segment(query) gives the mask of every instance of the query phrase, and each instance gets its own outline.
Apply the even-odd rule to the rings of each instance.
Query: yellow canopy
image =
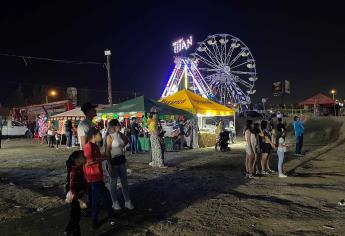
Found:
[[[188,90],[184,89],[184,90],[179,91],[172,95],[171,96],[165,97],[160,100],[159,101],[173,107],[180,109],[185,110],[192,113],[207,116],[233,116],[236,112],[232,109],[217,103],[200,96]]]

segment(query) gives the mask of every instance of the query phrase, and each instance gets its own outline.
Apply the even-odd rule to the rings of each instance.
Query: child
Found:
[[[67,194],[66,201],[70,202],[70,218],[64,233],[66,236],[71,235],[81,235],[79,223],[80,221],[80,215],[81,211],[79,199],[81,199],[83,194],[86,190],[86,184],[84,178],[83,165],[85,161],[85,158],[82,151],[74,151],[69,157],[66,163],[67,170],[66,185],[66,190]]]
[[[60,134],[56,132],[55,134],[56,148],[57,149],[58,149],[60,141],[61,135]]]
[[[105,185],[103,177],[102,161],[106,160],[106,158],[102,158],[101,155],[100,150],[96,143],[99,143],[102,139],[101,135],[99,131],[94,128],[91,132],[92,137],[91,138],[84,147],[83,151],[86,158],[86,163],[84,167],[85,178],[88,184],[90,189],[89,194],[91,198],[92,215],[92,219],[93,227],[96,228],[98,227],[98,215],[100,208],[100,203],[108,213],[109,223],[112,225],[114,225],[112,205],[111,197],[109,192]]]
[[[55,129],[53,124],[50,124],[50,125],[47,131],[48,143],[48,147],[54,148],[54,143],[55,133]]]
[[[285,134],[283,130],[280,137],[278,140],[278,147],[277,151],[278,159],[278,177],[282,178],[286,178],[287,177],[284,173],[283,175],[283,165],[284,157],[286,150],[288,146],[289,145],[285,144]]]

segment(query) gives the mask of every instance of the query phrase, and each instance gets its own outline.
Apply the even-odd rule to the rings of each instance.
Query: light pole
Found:
[[[107,59],[107,66],[106,64],[108,79],[108,100],[110,107],[111,107],[113,103],[112,102],[112,91],[111,78],[110,65],[110,61],[111,51],[108,49],[107,48],[104,52],[105,55]]]
[[[57,94],[58,93],[54,90],[51,90],[46,96],[46,103],[50,102],[48,100],[49,95],[50,96],[55,97]]]
[[[335,102],[335,98],[336,90],[334,89],[332,89],[331,92],[334,103],[334,115],[337,116],[336,111]]]
[[[335,100],[335,98],[336,90],[334,89],[332,89],[331,92],[333,100]]]

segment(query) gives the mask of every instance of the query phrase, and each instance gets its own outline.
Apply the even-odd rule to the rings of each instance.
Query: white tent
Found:
[[[80,107],[77,107],[77,108],[52,116],[51,117],[52,120],[81,120],[85,118],[85,116],[83,112],[82,112]]]

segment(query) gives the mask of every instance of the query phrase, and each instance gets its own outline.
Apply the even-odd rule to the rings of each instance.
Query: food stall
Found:
[[[217,136],[214,130],[207,129],[206,118],[211,117],[235,117],[235,110],[227,107],[205,98],[188,90],[184,89],[186,90],[181,90],[172,95],[163,98],[159,101],[173,107],[187,111],[197,116],[198,127],[200,131],[198,137],[200,147],[214,146]]]

